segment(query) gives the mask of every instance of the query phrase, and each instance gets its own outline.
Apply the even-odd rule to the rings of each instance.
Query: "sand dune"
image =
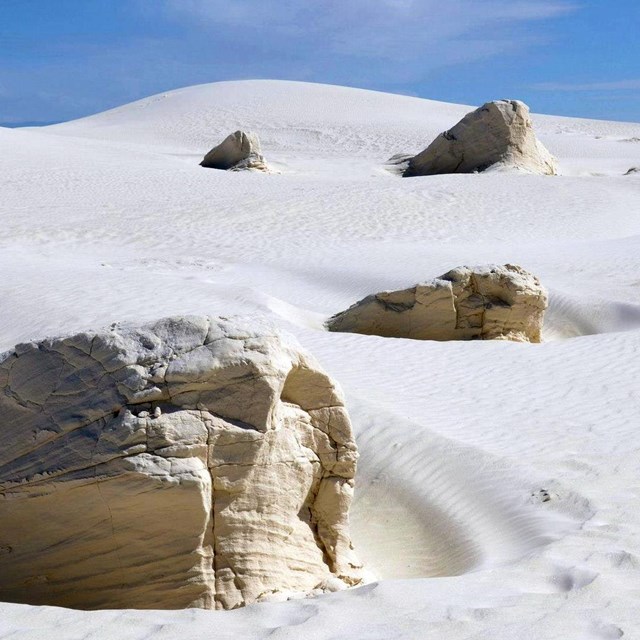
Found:
[[[393,153],[420,151],[441,131],[456,123],[471,107],[339,87],[275,81],[246,81],[197,86],[162,94],[75,122],[31,130],[0,130],[0,351],[28,339],[106,325],[115,320],[141,321],[174,314],[263,313],[294,334],[344,388],[362,456],[352,518],[353,536],[376,581],[362,588],[311,600],[262,605],[235,612],[89,612],[0,604],[0,640],[149,638],[382,638],[603,639],[640,636],[640,527],[638,358],[640,350],[640,181],[622,174],[640,163],[640,144],[625,141],[640,137],[640,125],[533,115],[537,134],[559,161],[559,177],[502,174],[440,176],[402,180],[384,168]],[[403,288],[461,264],[516,263],[535,273],[549,290],[550,303],[541,345],[494,343],[435,343],[325,332],[322,321],[372,291]],[[256,131],[276,175],[236,174],[203,169],[197,164],[216,141],[239,128]]]

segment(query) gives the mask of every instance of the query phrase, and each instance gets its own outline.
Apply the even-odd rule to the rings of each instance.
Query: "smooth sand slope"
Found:
[[[640,389],[640,176],[622,174],[640,163],[640,125],[534,115],[535,131],[560,164],[559,177],[496,173],[400,179],[384,164],[395,152],[417,153],[469,111],[469,107],[339,87],[271,81],[213,83],[166,93],[81,120],[39,129],[0,131],[0,351],[28,339],[107,325],[116,319],[141,321],[176,314],[262,313],[295,335],[344,388],[361,454],[351,527],[358,551],[378,581],[359,589],[314,599],[256,606],[233,612],[78,611],[0,604],[0,640],[111,640],[235,638],[320,638],[577,639],[640,638]],[[516,263],[538,275],[551,294],[542,344],[413,341],[324,331],[323,320],[372,292],[406,287],[462,264]],[[264,155],[278,174],[226,173],[197,166],[205,153],[237,128],[259,133]]]

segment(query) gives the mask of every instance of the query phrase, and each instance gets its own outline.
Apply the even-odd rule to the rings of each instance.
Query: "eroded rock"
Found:
[[[334,331],[426,340],[440,340],[501,339],[525,342],[540,342],[544,312],[547,307],[547,294],[537,278],[520,267],[508,264],[503,266],[493,265],[475,268],[459,267],[433,280],[418,284],[408,289],[396,291],[384,291],[367,297],[327,321],[327,329]]]
[[[552,175],[558,173],[555,160],[534,134],[528,106],[517,100],[500,100],[488,103],[468,114],[451,129],[442,133],[423,151],[411,159],[403,176],[407,177],[455,173],[470,173],[482,171],[492,167],[516,168],[530,173]]]
[[[233,608],[260,600],[304,595],[358,584],[362,571],[350,544],[348,517],[358,454],[341,394],[332,380],[293,341],[262,322],[202,317],[177,317],[142,326],[114,325],[111,329],[23,344],[0,356],[0,600],[81,608]]]
[[[239,171],[244,170],[254,170],[267,172],[268,168],[265,160],[261,153],[260,141],[256,134],[239,130],[230,135],[221,143],[207,153],[200,164],[204,167],[225,170]]]

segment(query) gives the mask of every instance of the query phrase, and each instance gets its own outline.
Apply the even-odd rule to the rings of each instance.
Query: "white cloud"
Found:
[[[226,28],[237,37],[245,38],[248,44],[257,39],[266,44],[270,50],[288,49],[292,57],[316,56],[323,59],[367,59],[378,62],[390,72],[392,67],[402,63],[415,65],[414,74],[449,65],[521,49],[537,39],[517,32],[514,27],[567,14],[578,7],[573,3],[563,0],[318,0],[307,2],[299,0],[163,0],[166,13],[175,19],[187,20],[204,28]],[[375,73],[384,75],[384,69],[377,68]]]
[[[544,91],[558,91],[569,92],[592,91],[613,91],[636,90],[640,90],[640,79],[632,79],[628,80],[602,82],[584,83],[567,83],[555,82],[539,83],[532,85],[533,89]]]
[[[544,20],[556,18],[577,8],[566,0],[306,0],[127,0],[127,10],[132,12],[133,24],[140,18],[159,27],[153,34],[138,33],[107,46],[88,37],[55,39],[44,43],[39,58],[25,58],[12,65],[0,65],[0,95],[4,111],[18,113],[20,119],[59,119],[96,111],[170,88],[227,79],[274,78],[334,83],[410,93],[418,83],[425,83],[434,71],[459,64],[459,78],[466,78],[463,66],[497,56],[516,59],[519,54],[544,42]]]

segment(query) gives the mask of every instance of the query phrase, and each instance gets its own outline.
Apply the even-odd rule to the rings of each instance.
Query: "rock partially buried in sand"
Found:
[[[547,294],[537,278],[520,267],[508,264],[503,266],[459,267],[435,279],[404,290],[381,292],[367,297],[327,321],[327,328],[332,331],[426,340],[446,340],[497,339],[540,343],[544,312],[547,307]]]
[[[261,321],[200,317],[176,317],[141,326],[115,325],[110,329],[21,345],[0,356],[0,551],[0,601],[83,608],[231,608],[266,599],[294,597],[343,588],[360,582],[361,569],[350,544],[348,517],[358,454],[341,394],[332,380],[290,339]]]
[[[244,170],[255,170],[267,172],[268,168],[264,158],[261,154],[260,143],[257,134],[241,131],[237,131],[228,136],[223,142],[209,151],[200,164],[204,167],[225,170],[237,171]]]
[[[450,130],[440,134],[425,150],[411,159],[403,176],[408,177],[455,173],[470,173],[482,171],[497,165],[507,168],[516,168],[533,174],[555,175],[557,171],[555,160],[534,134],[528,106],[517,100],[501,100],[487,103],[478,109],[468,114]]]

